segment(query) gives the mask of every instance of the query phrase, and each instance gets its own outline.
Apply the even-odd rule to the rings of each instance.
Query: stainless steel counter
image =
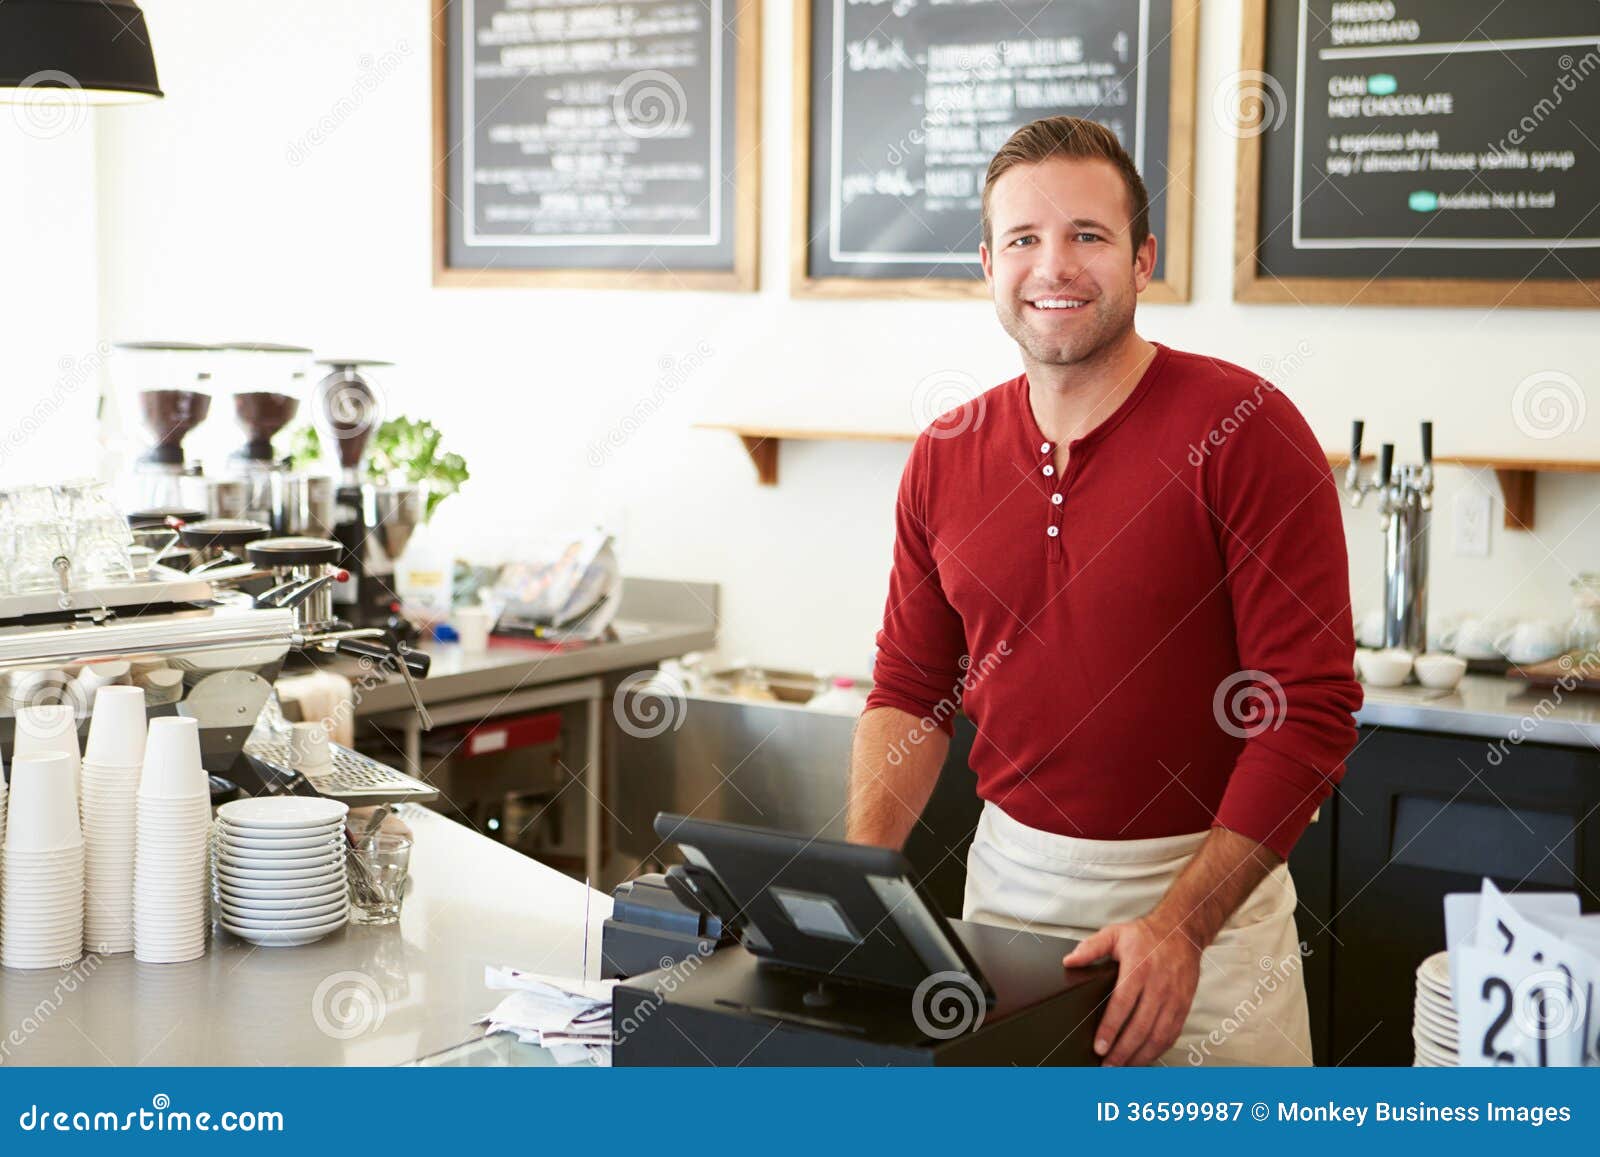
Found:
[[[217,929],[206,957],[180,965],[141,964],[128,955],[87,957],[72,969],[0,972],[0,1065],[394,1065],[440,1053],[482,1036],[474,1022],[501,998],[483,986],[485,965],[502,965],[575,976],[583,960],[585,903],[588,899],[590,973],[597,976],[601,925],[612,909],[608,897],[435,813],[409,806],[403,815],[416,834],[410,887],[398,927],[349,927],[315,944],[294,948],[258,948]],[[520,1063],[543,1051],[517,1045]]]
[[[1532,688],[1522,682],[1491,675],[1467,675],[1454,692],[1433,691],[1416,686],[1389,689],[1364,685],[1365,703],[1356,716],[1357,723],[1499,740],[1515,734],[1520,741],[1600,750],[1600,695],[1549,688]]]

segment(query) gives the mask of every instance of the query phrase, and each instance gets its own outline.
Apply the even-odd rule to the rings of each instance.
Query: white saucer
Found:
[[[347,923],[347,916],[341,916],[338,920],[323,927],[298,930],[256,930],[236,928],[224,920],[222,925],[224,929],[244,940],[265,947],[289,947],[310,944],[336,931]]]
[[[319,797],[277,796],[235,800],[224,804],[216,811],[219,817],[231,826],[249,829],[283,830],[325,826],[336,821],[342,822],[348,814],[348,805],[338,801]]]

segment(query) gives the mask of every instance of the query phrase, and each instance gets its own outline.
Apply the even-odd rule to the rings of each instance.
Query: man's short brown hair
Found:
[[[982,228],[984,244],[993,247],[992,228],[989,209],[991,192],[998,179],[1014,166],[1040,163],[1056,158],[1099,159],[1111,162],[1121,174],[1128,193],[1131,211],[1129,231],[1133,254],[1137,253],[1149,235],[1149,199],[1146,187],[1130,156],[1110,129],[1094,121],[1068,116],[1055,116],[1034,121],[1017,129],[990,161],[982,194]]]

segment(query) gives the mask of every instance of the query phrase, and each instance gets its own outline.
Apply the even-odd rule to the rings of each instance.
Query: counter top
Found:
[[[501,999],[483,985],[487,964],[575,976],[583,963],[587,901],[589,972],[598,975],[601,926],[613,906],[608,897],[438,814],[411,805],[401,812],[415,834],[411,881],[398,926],[349,926],[316,943],[296,948],[259,948],[215,927],[209,953],[197,961],[173,965],[142,964],[129,954],[85,958],[71,969],[0,972],[0,1065],[252,1065],[389,1066],[440,1053],[482,1036],[474,1021]]]
[[[1520,681],[1492,675],[1466,675],[1455,691],[1443,692],[1415,686],[1380,688],[1363,684],[1365,702],[1355,718],[1358,724],[1442,733],[1488,739],[1502,739],[1515,734],[1520,741],[1600,750],[1600,694],[1530,686]]]
[[[716,640],[717,587],[713,584],[626,578],[618,617],[613,623],[615,640],[588,644],[552,646],[514,639],[493,639],[485,652],[467,653],[458,644],[430,644],[422,647],[433,659],[430,675],[417,683],[425,703],[437,704],[588,677],[599,673],[650,667],[664,659],[714,647]],[[411,697],[398,675],[361,690],[356,711],[362,717],[411,711]],[[353,660],[339,658],[318,665],[358,679],[361,670]]]

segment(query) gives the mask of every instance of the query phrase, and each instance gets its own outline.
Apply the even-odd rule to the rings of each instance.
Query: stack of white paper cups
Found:
[[[6,838],[0,858],[4,863],[3,889],[0,893],[0,963],[9,968],[50,968],[70,964],[82,957],[83,940],[84,846],[68,760],[63,754],[53,753],[14,757],[7,812]]]
[[[133,883],[136,834],[136,804],[146,743],[145,701],[143,688],[107,684],[97,690],[81,771],[81,804],[86,859],[85,946],[89,952],[121,953],[133,950]]]
[[[135,958],[143,962],[172,964],[204,955],[209,921],[208,842],[211,820],[209,782],[202,765],[197,721],[187,717],[163,717],[150,720],[137,799],[133,902]]]
[[[69,760],[68,769],[74,801],[79,800],[80,756],[76,710],[70,703],[19,707],[16,712],[15,733],[13,758],[59,752]]]

